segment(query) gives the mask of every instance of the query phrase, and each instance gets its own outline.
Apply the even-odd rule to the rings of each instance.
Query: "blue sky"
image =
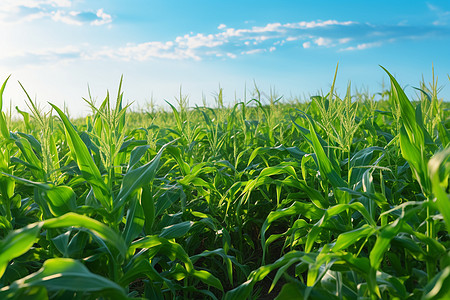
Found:
[[[0,11],[0,34],[2,38],[2,49],[0,53],[0,81],[13,74],[5,92],[4,103],[25,108],[24,95],[17,81],[21,81],[31,96],[44,105],[49,101],[61,106],[65,103],[74,115],[81,115],[89,110],[80,98],[88,96],[87,85],[91,88],[92,95],[100,101],[106,94],[106,90],[116,91],[120,76],[124,74],[125,101],[135,101],[134,107],[143,106],[152,98],[163,107],[163,99],[173,101],[181,86],[183,94],[189,95],[191,105],[201,104],[203,96],[211,106],[220,85],[224,90],[225,102],[244,98],[245,87],[250,91],[255,81],[259,88],[267,93],[272,89],[287,99],[297,96],[303,98],[329,89],[337,62],[339,66],[337,85],[339,92],[344,93],[348,82],[360,89],[366,88],[373,93],[380,91],[382,82],[388,80],[379,65],[383,65],[394,74],[410,95],[414,95],[413,86],[418,86],[423,76],[427,82],[431,80],[432,64],[443,88],[440,95],[446,100],[450,100],[450,54],[450,1],[228,1],[112,0],[108,1],[66,0],[2,0]]]

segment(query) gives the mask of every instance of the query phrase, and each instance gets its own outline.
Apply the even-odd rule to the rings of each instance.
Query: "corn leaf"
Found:
[[[160,149],[155,157],[151,161],[144,165],[140,167],[131,170],[126,173],[123,179],[121,188],[115,200],[115,210],[117,210],[123,206],[127,200],[129,196],[134,193],[145,185],[153,181],[159,166],[160,159],[164,150],[171,142],[166,144]]]
[[[95,164],[86,146],[65,114],[56,106],[50,103],[50,104],[57,112],[64,124],[64,127],[66,131],[66,137],[72,153],[75,157],[78,166],[83,176],[91,185],[94,191],[95,196],[108,211],[112,208],[111,193],[105,184],[98,168]]]
[[[124,289],[117,284],[104,277],[91,272],[81,263],[75,260],[68,258],[56,258],[45,261],[41,269],[35,273],[14,282],[10,285],[8,289],[1,289],[4,295],[8,293],[15,292],[21,289],[38,286],[44,287],[49,291],[59,291],[90,292],[102,292],[103,295],[107,295],[112,299],[127,299]]]
[[[27,226],[23,228],[10,232],[4,239],[0,241],[0,279],[3,274],[9,262],[13,259],[27,252],[37,239],[39,233],[43,223],[35,223]]]
[[[121,236],[116,233],[113,229],[102,223],[94,219],[81,215],[74,213],[68,213],[64,215],[57,218],[48,219],[43,222],[43,228],[59,228],[75,226],[76,227],[82,227],[90,230],[104,241],[114,246],[124,258],[127,249],[126,245]]]

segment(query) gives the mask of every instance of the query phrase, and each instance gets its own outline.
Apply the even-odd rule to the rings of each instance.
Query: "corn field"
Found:
[[[396,299],[447,299],[450,295],[450,214],[449,185],[450,159],[449,104],[439,99],[437,81],[417,87],[417,99],[410,101],[394,77],[386,71],[391,80],[390,91],[382,91],[376,101],[374,94],[352,93],[350,85],[342,98],[336,93],[334,83],[326,95],[312,97],[308,102],[284,102],[274,95],[266,97],[256,88],[251,100],[225,106],[222,90],[217,93],[214,108],[203,106],[189,107],[188,98],[180,93],[170,112],[154,109],[136,112],[124,103],[120,84],[116,98],[108,95],[98,106],[93,99],[84,99],[93,112],[83,119],[69,119],[68,114],[53,104],[50,111],[44,111],[28,95],[23,86],[27,109],[16,108],[20,120],[12,118],[3,107],[2,97],[8,78],[0,89],[0,142],[0,299],[7,299]]]

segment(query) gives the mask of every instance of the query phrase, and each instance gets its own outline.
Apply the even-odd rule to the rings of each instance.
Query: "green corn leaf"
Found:
[[[276,300],[283,300],[300,299],[304,299],[304,292],[300,286],[300,284],[292,283],[286,283],[288,284],[284,284],[280,292],[275,299]]]
[[[8,128],[7,129],[6,117],[3,111],[2,112],[3,104],[3,96],[4,90],[9,79],[11,75],[9,75],[2,85],[0,89],[0,131],[4,139],[7,140],[10,138],[10,134]]]
[[[402,224],[402,219],[396,219],[393,223],[381,229],[374,246],[371,251],[369,256],[371,268],[368,280],[368,284],[371,292],[379,297],[381,296],[379,288],[376,282],[376,273],[380,265],[384,255],[390,245],[391,241],[399,232],[401,228]]]
[[[328,197],[323,197],[321,193],[315,189],[310,187],[306,182],[305,180],[299,180],[298,178],[291,176],[290,176],[286,178],[281,182],[286,185],[297,188],[301,191],[305,192],[308,196],[309,200],[317,207],[320,208],[324,208],[324,209],[329,207],[329,204]]]
[[[220,280],[208,272],[203,270],[199,271],[194,269],[192,262],[182,247],[178,244],[174,242],[168,240],[164,238],[153,236],[147,236],[133,243],[130,248],[132,251],[137,248],[148,248],[146,249],[159,248],[158,252],[161,252],[168,257],[173,260],[177,258],[181,260],[185,265],[186,269],[179,266],[177,269],[177,273],[176,277],[180,280],[186,275],[194,277],[211,286],[213,286],[223,291],[223,288]]]
[[[3,139],[8,140],[10,136],[10,134],[9,130],[7,126],[6,117],[5,113],[2,111],[0,111],[0,131],[3,137]]]
[[[295,215],[303,215],[310,219],[316,220],[322,217],[324,213],[324,210],[318,208],[314,205],[310,203],[296,202],[289,207],[270,212],[268,216],[264,222],[261,229],[261,244],[263,251],[263,262],[264,264],[267,249],[265,236],[267,231],[272,223],[281,218],[289,217]]]
[[[147,248],[149,249],[157,247],[164,250],[163,254],[167,256],[174,261],[177,258],[184,263],[185,263],[187,272],[191,272],[194,268],[193,265],[189,257],[181,245],[161,237],[155,236],[147,236],[145,237],[133,242],[130,247],[131,252],[132,251],[139,248]]]
[[[36,155],[30,143],[27,139],[23,138],[14,138],[15,142],[18,147],[21,151],[26,162],[27,163],[32,167],[33,174],[38,178],[43,180],[44,179],[42,163]],[[34,170],[41,170],[40,172]]]
[[[50,189],[45,191],[45,198],[47,201],[48,206],[52,214],[56,217],[62,216],[63,214],[75,211],[77,207],[76,200],[76,196],[74,192],[71,187],[67,186],[55,186]]]
[[[37,188],[40,192],[45,202],[41,202],[36,199],[34,200],[45,210],[49,210],[53,215],[57,217],[69,212],[73,212],[77,209],[76,199],[76,195],[70,186],[55,186],[51,184],[36,182],[1,172],[0,173],[9,177],[14,180],[23,183],[23,184]]]
[[[49,291],[62,291],[60,290],[79,292],[101,292],[105,297],[107,294],[110,299],[127,299],[124,289],[117,284],[104,277],[91,272],[81,263],[75,260],[68,258],[56,258],[45,261],[41,269],[35,273],[14,282],[6,289],[4,288],[0,291],[5,295],[15,293],[21,289],[37,286],[45,287]]]
[[[148,185],[144,185],[142,189],[142,193],[140,199],[140,203],[143,210],[143,212],[145,220],[144,225],[144,229],[146,234],[150,234],[152,233],[152,229],[155,218],[155,206],[152,193],[151,194],[151,189]]]
[[[425,143],[424,129],[420,127],[416,120],[416,113],[414,108],[401,87],[396,80],[385,68],[381,66],[390,78],[391,82],[391,92],[395,100],[399,106],[401,111],[401,116],[411,143],[415,144],[418,147],[424,147]]]
[[[2,299],[15,300],[29,300],[42,299],[46,300],[49,299],[48,293],[44,286],[34,286],[28,288],[12,291],[7,290],[3,293],[0,289],[0,295]]]
[[[439,272],[435,277],[431,279],[425,287],[423,295],[421,300],[429,300],[448,299],[450,296],[450,266],[447,266]]]
[[[148,260],[134,260],[131,264],[127,265],[127,269],[124,274],[121,278],[119,282],[120,286],[126,286],[135,280],[144,276],[148,278],[154,282],[162,282],[175,294],[175,287],[171,280],[164,277],[159,274],[151,264]]]
[[[333,254],[337,257],[338,257],[344,261],[346,265],[348,265],[352,269],[356,271],[365,278],[367,278],[369,273],[370,273],[370,262],[368,258],[364,257],[357,257],[354,254],[345,252],[341,252]]]
[[[310,123],[310,127],[312,144],[313,148],[318,160],[319,168],[321,172],[331,183],[334,187],[346,187],[347,185],[345,182],[336,171],[333,167],[329,159],[326,155],[324,150],[317,136],[317,134],[314,128],[314,121],[308,116],[307,116]]]
[[[155,211],[155,217],[157,217],[164,213],[164,211],[170,207],[175,203],[179,201],[182,202],[185,200],[186,196],[181,186],[177,185],[171,187],[162,193],[159,197],[155,197],[154,199]]]
[[[49,141],[49,145],[51,156],[52,163],[53,165],[53,169],[58,170],[60,169],[60,165],[59,160],[57,147],[53,135],[50,135]]]
[[[25,125],[27,130],[31,130],[30,121],[30,114],[26,112],[19,109],[17,105],[16,108],[15,106],[17,112],[21,114],[24,120]]]
[[[441,122],[439,122],[437,126],[438,128],[439,137],[442,147],[446,148],[447,147],[449,146],[450,140],[450,134],[448,130],[443,126]]]
[[[11,199],[13,196],[14,195],[15,183],[14,179],[10,177],[9,176],[7,173],[0,172],[0,191],[4,199]]]
[[[239,263],[238,262],[235,257],[226,254],[224,249],[223,248],[219,248],[211,251],[206,250],[203,252],[199,254],[190,257],[191,260],[194,264],[198,259],[211,256],[220,256],[223,260],[226,266],[228,278],[229,278],[230,284],[233,284],[233,264],[238,267],[239,267],[243,274],[244,274],[248,275],[246,266],[243,265]]]
[[[9,262],[13,259],[27,252],[37,239],[39,233],[43,223],[35,223],[27,226],[23,228],[10,232],[4,239],[0,241],[0,279],[3,274]]]
[[[320,220],[312,227],[308,235],[307,240],[305,246],[305,252],[310,252],[313,246],[313,245],[319,234],[322,226],[332,217],[341,213],[349,209],[355,210],[362,214],[362,215],[368,224],[373,227],[376,227],[376,222],[372,218],[362,203],[356,202],[351,204],[339,204],[334,206],[327,209]]]
[[[301,260],[297,258],[293,258],[278,269],[270,287],[268,293],[270,293],[275,287],[278,281],[281,277],[287,270],[290,266],[300,261]]]
[[[116,233],[113,229],[102,223],[86,216],[81,215],[74,213],[68,213],[60,217],[46,220],[42,223],[44,228],[59,228],[75,226],[76,227],[82,227],[90,230],[104,241],[114,246],[118,250],[120,254],[124,257],[127,250],[127,247],[124,241],[120,235]]]
[[[0,111],[2,111],[3,107],[3,95],[7,82],[11,76],[10,74],[3,83],[0,89]],[[8,137],[9,139],[9,136]]]
[[[171,108],[177,124],[178,129],[181,130],[182,126],[182,123],[180,115],[176,108],[170,103],[167,101],[165,101]]]
[[[342,179],[333,166],[330,160],[327,156],[324,150],[321,142],[318,135],[315,130],[314,125],[315,121],[310,116],[303,112],[301,112],[307,119],[309,123],[309,135],[310,139],[307,139],[310,143],[313,148],[314,152],[316,155],[319,168],[321,175],[328,179],[334,188],[341,187],[347,187],[347,183]],[[303,134],[302,135],[306,137],[306,135],[303,131],[299,131]],[[298,126],[294,120],[294,124]]]
[[[193,277],[198,279],[204,283],[210,286],[212,286],[222,291],[223,291],[223,287],[221,282],[217,277],[213,276],[210,272],[203,270],[195,270],[195,269],[188,274]]]
[[[168,147],[167,150],[174,158],[178,164],[179,167],[181,172],[183,175],[184,176],[188,175],[190,172],[190,168],[189,164],[184,161],[182,157],[180,148],[176,147]]]
[[[115,200],[115,210],[117,210],[123,206],[127,200],[127,198],[145,185],[153,181],[159,166],[160,159],[165,148],[173,142],[173,141],[166,144],[161,148],[157,154],[151,161],[144,165],[138,168],[133,169],[126,173],[123,179],[121,188]]]
[[[450,231],[450,201],[448,195],[446,191],[448,186],[448,180],[450,173],[450,148],[446,148],[446,149],[434,155],[430,160],[428,164],[429,176],[431,180],[432,188],[433,193],[436,198],[436,204],[445,221],[447,229],[447,232]]]
[[[389,295],[398,297],[400,299],[406,299],[408,298],[408,294],[407,292],[402,278],[393,276],[389,274],[379,271],[377,273],[377,283],[380,287],[380,289],[389,291]]]
[[[388,226],[381,229],[378,237],[375,244],[370,253],[370,261],[371,265],[374,269],[378,269],[385,251],[386,251],[390,244],[390,242],[399,232],[401,228],[402,224],[401,220],[398,219]]]
[[[145,219],[144,212],[142,207],[137,197],[132,197],[129,207],[127,211],[125,229],[124,227],[123,235],[126,245],[129,245],[131,242],[133,240],[140,235],[144,227]]]
[[[401,232],[405,232],[415,237],[421,242],[428,247],[428,255],[434,258],[437,257],[441,257],[439,256],[445,255],[446,249],[444,245],[434,238],[429,237],[426,235],[415,230],[408,224],[404,222],[402,224]]]
[[[318,255],[312,254],[306,254],[300,251],[291,251],[286,254],[273,263],[269,265],[262,266],[254,271],[248,276],[248,280],[236,288],[227,292],[225,295],[224,299],[228,300],[232,300],[247,299],[251,293],[255,284],[260,281],[264,279],[268,274],[274,270],[282,267],[291,262],[295,259],[308,263],[312,263],[314,260],[312,256],[316,257]]]
[[[253,289],[254,284],[255,284],[252,279],[250,279],[240,285],[236,288],[227,292],[224,297],[224,300],[235,300],[248,299]]]
[[[350,160],[351,173],[350,186],[352,186],[361,180],[365,170],[364,168],[358,168],[361,166],[369,166],[376,151],[382,152],[386,151],[381,147],[371,146],[373,147],[364,148],[360,150],[353,155]]]
[[[412,167],[413,170],[420,185],[425,189],[424,192],[429,192],[429,180],[427,174],[427,158],[423,157],[423,152],[414,144],[409,140],[409,138],[403,125],[400,130],[400,144],[402,155],[408,162]]]
[[[180,223],[168,226],[162,229],[162,230],[159,236],[168,239],[180,238],[181,237],[188,233],[190,229],[194,226],[195,222],[190,221],[186,221]]]
[[[139,161],[147,151],[150,147],[149,145],[141,145],[143,146],[139,146],[133,149],[130,154],[130,159],[129,161],[127,170],[131,170],[133,168],[135,164],[139,162]]]
[[[376,229],[365,223],[362,227],[343,233],[339,235],[334,246],[332,248],[333,251],[338,251],[342,249],[344,249],[351,245],[352,245],[362,238],[370,236],[376,232]]]
[[[12,230],[12,225],[10,221],[5,217],[4,216],[0,216],[0,230],[2,230],[6,229],[7,232],[11,230]],[[1,181],[0,183],[1,185]]]
[[[30,134],[26,134],[21,132],[17,132],[18,137],[19,136],[26,139],[29,143],[32,148],[39,157],[42,157],[42,148],[41,144],[34,136]],[[15,135],[12,135],[15,139],[16,135],[16,134],[13,134]]]
[[[65,114],[56,106],[50,103],[50,104],[57,112],[63,122],[67,134],[66,135],[67,140],[72,153],[75,156],[77,164],[82,173],[83,177],[90,183],[94,191],[95,196],[108,211],[112,208],[111,195],[109,190],[103,180],[99,170],[95,164],[86,146]]]

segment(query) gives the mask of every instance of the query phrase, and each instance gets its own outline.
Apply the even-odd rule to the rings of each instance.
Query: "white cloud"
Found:
[[[190,58],[196,60],[200,60],[200,57],[194,53],[193,49],[176,47],[174,42],[171,41],[167,42],[150,42],[134,45],[128,45],[125,47],[120,48],[116,51],[110,49],[108,56],[115,57],[125,60],[133,60],[144,61],[153,58],[178,59],[185,59]],[[106,53],[98,53],[99,59]]]
[[[80,21],[76,19],[76,17],[78,13],[73,11],[67,13],[63,11],[59,10],[53,13],[51,18],[53,21],[60,22],[71,25],[76,25],[80,26],[84,24]]]
[[[332,40],[328,38],[320,37],[316,39],[315,38],[314,42],[316,45],[321,46],[327,47],[331,45],[332,44]]]
[[[311,42],[307,41],[309,42],[305,42],[302,44],[303,48],[307,49],[311,47]]]
[[[284,27],[288,28],[301,29],[309,29],[321,27],[334,26],[332,25],[346,26],[356,24],[356,22],[350,21],[340,22],[336,20],[328,20],[324,21],[311,21],[309,22],[303,21],[295,23],[289,23],[284,25]]]
[[[282,32],[285,25],[283,25],[280,23],[270,23],[263,27],[253,27],[251,31],[252,32],[256,33],[275,32]]]
[[[371,43],[364,43],[342,49],[341,51],[350,51],[361,50],[365,50],[370,48],[377,47],[381,46],[383,44],[380,42],[375,42]]]
[[[110,23],[112,22],[112,16],[106,13],[105,13],[103,9],[99,9],[96,14],[98,18],[90,23],[92,25],[98,26]]]
[[[339,44],[345,44],[351,41],[353,39],[349,38],[341,38],[338,40]]]
[[[224,24],[220,24],[217,28],[220,30],[225,29],[227,26]]]
[[[206,47],[210,48],[215,47],[222,45],[224,41],[217,38],[217,35],[213,35],[213,34],[206,35],[199,33],[200,34],[193,35],[185,34],[187,35],[176,37],[175,42],[182,48],[188,48],[193,49],[201,47]]]
[[[2,5],[0,5],[0,22],[4,24],[15,24],[25,22],[31,22],[40,19],[50,19],[56,22],[61,22],[70,25],[76,25],[80,26],[86,24],[97,26],[107,24],[112,22],[112,16],[104,12],[104,9],[100,8],[96,12],[90,11],[81,11],[69,10],[72,6],[72,0],[2,0]]]
[[[264,49],[252,49],[254,50],[242,51],[241,54],[246,55],[250,55],[264,52],[266,50]]]

